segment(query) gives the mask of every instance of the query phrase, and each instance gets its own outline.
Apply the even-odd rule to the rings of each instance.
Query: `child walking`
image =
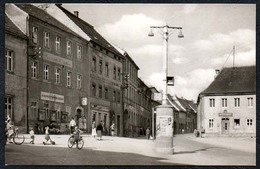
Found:
[[[32,127],[29,133],[31,138],[30,144],[34,144],[34,138],[35,140],[34,131]]]

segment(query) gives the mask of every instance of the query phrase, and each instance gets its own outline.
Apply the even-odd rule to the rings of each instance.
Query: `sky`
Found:
[[[78,4],[73,4],[63,4],[63,6],[70,11],[79,11],[79,17],[93,26],[103,37],[128,53],[140,69],[137,75],[150,87],[155,86],[158,91],[162,90],[163,82],[163,36],[160,29],[153,29],[154,36],[149,38],[150,26],[162,26],[166,25],[174,27],[182,27],[182,31],[184,38],[178,39],[179,30],[169,30],[168,53],[168,76],[174,76],[175,81],[173,87],[168,87],[168,93],[185,99],[197,101],[198,94],[206,89],[214,79],[216,75],[215,70],[234,66],[247,66],[256,64],[256,8],[255,4],[96,4],[92,3]]]

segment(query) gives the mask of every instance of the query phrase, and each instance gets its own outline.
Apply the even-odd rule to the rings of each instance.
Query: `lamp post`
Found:
[[[173,111],[173,107],[169,105],[167,105],[167,87],[168,65],[168,44],[169,34],[168,30],[171,29],[179,29],[180,31],[178,37],[178,38],[182,38],[184,37],[182,33],[182,27],[171,27],[166,24],[165,26],[150,26],[151,30],[148,36],[154,36],[152,29],[158,29],[162,30],[163,34],[163,86],[163,90],[162,105],[156,107],[156,139],[155,150],[160,153],[163,153],[172,154],[174,150],[173,149],[173,126],[174,120]],[[154,124],[154,119],[153,122]]]

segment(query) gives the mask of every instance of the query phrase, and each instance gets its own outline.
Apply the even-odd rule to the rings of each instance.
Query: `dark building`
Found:
[[[88,52],[89,60],[88,60],[90,64],[87,68],[90,73],[90,82],[89,91],[90,95],[88,99],[88,125],[89,130],[93,121],[97,123],[101,121],[105,122],[104,123],[105,131],[108,135],[110,125],[115,122],[115,133],[119,136],[123,136],[123,128],[122,93],[121,86],[122,88],[123,57],[116,49],[95,30],[94,27],[78,17],[78,13],[75,11],[76,15],[70,12],[64,8],[60,5],[57,6],[79,27],[91,38],[90,42],[88,46]]]
[[[15,25],[13,21],[5,14],[5,118],[8,114],[12,121],[18,127],[21,132],[25,132],[27,124],[27,112],[26,108],[27,102],[27,73],[26,69],[27,61],[27,38],[25,30],[23,31]]]
[[[87,46],[88,42],[84,39],[76,34],[47,13],[44,8],[40,8],[29,4],[9,4],[6,9],[13,17],[19,18],[18,13],[26,13],[28,16],[24,23],[27,29],[29,38],[28,43],[28,78],[28,117],[27,115],[28,122],[27,131],[29,127],[35,127],[36,132],[40,133],[44,132],[43,128],[47,125],[53,125],[62,131],[66,131],[68,128],[68,123],[71,117],[75,117],[77,119],[82,116],[87,114],[87,107],[82,104],[82,98],[87,98],[88,95],[89,73],[87,68],[89,67]],[[20,64],[26,68],[25,64]]]

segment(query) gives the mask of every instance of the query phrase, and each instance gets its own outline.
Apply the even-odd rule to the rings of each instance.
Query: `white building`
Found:
[[[215,79],[209,86],[209,87],[199,94],[198,101],[198,115],[197,119],[198,129],[205,129],[205,133],[207,136],[212,135],[233,135],[239,136],[243,135],[256,136],[256,67],[254,66],[245,67],[225,68],[219,73]]]

